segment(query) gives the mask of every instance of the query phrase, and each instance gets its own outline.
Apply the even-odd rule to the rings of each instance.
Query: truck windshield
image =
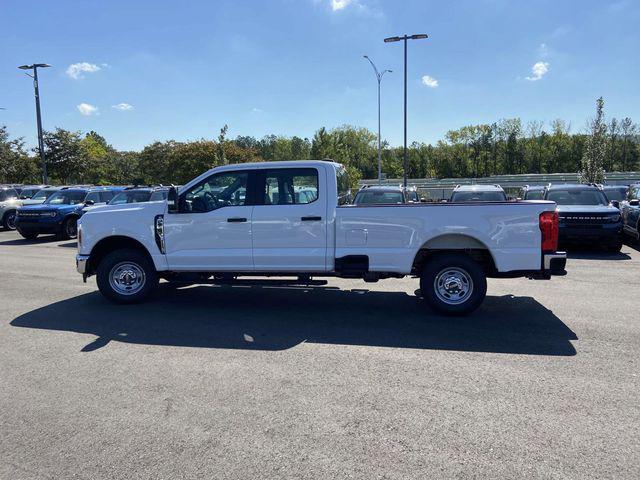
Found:
[[[357,205],[370,204],[402,204],[404,201],[402,192],[384,191],[368,191],[364,190],[357,193],[353,203]]]
[[[555,202],[559,205],[590,205],[594,206],[599,205],[607,205],[608,201],[605,196],[600,190],[592,189],[577,189],[565,189],[549,190],[546,199]]]
[[[72,191],[62,190],[64,191],[59,191],[49,197],[45,203],[53,205],[72,205],[79,204],[83,202],[86,196],[86,191]]]
[[[459,192],[454,192],[451,198],[451,202],[503,202],[507,201],[506,195],[502,192],[498,191],[461,191]]]

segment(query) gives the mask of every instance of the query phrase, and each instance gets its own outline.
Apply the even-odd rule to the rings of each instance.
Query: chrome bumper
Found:
[[[76,268],[78,272],[79,273],[85,275],[86,273],[86,266],[89,259],[89,255],[82,255],[78,254],[77,256],[76,254]]]
[[[566,275],[566,269],[565,271],[567,255],[566,252],[553,252],[555,253],[543,254],[543,267],[544,271],[549,273],[552,275]]]

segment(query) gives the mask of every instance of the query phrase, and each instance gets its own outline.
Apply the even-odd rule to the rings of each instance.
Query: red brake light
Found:
[[[542,235],[542,252],[553,252],[557,251],[558,247],[559,223],[558,213],[555,211],[551,212],[547,211],[541,213],[539,219],[539,225]]]

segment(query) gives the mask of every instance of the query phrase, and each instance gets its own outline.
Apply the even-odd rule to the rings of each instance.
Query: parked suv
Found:
[[[106,204],[117,193],[122,190],[122,187],[63,187],[49,196],[41,205],[29,205],[18,208],[16,218],[16,227],[19,233],[26,239],[34,239],[40,234],[54,234],[63,239],[75,238],[77,234],[77,220],[82,216],[84,207],[95,205]]]
[[[359,205],[390,204],[403,204],[409,202],[405,191],[401,186],[379,185],[373,185],[369,186],[365,186],[357,192],[352,204]]]
[[[154,201],[166,200],[169,188],[160,186],[161,187],[141,187],[136,186],[132,187],[128,187],[114,196],[108,203],[110,205],[116,205]]]
[[[601,187],[610,203],[614,206],[619,208],[619,202],[623,200],[627,197],[628,186],[620,185],[605,185]]]
[[[26,185],[21,187],[19,195],[19,200],[26,200],[30,199],[37,193],[44,188],[48,187],[48,185]]]
[[[0,186],[0,222],[3,227],[8,230],[15,230],[15,214],[18,202],[18,192],[12,187],[4,186]]]
[[[454,188],[449,202],[455,203],[478,202],[507,202],[508,200],[505,192],[500,185],[474,185],[459,185]]]
[[[622,222],[620,211],[615,207],[611,205],[602,190],[593,184],[557,184],[548,186],[545,190],[545,195],[544,199],[556,202],[559,216],[559,239],[561,243],[571,243],[594,246],[601,246],[611,251],[619,251],[622,246]]]
[[[529,186],[531,185],[527,185],[522,188],[522,194],[521,196],[522,200],[542,200],[544,196],[545,190],[545,186],[537,185]]]
[[[623,220],[623,229],[624,233],[640,241],[640,183],[636,183],[629,186],[629,187],[626,199],[620,203],[621,212]]]

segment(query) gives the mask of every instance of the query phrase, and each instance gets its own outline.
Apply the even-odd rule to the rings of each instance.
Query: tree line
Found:
[[[377,138],[375,133],[365,128],[346,125],[331,129],[321,128],[310,138],[269,135],[259,139],[252,136],[238,136],[234,139],[228,138],[226,124],[216,137],[184,142],[172,140],[154,142],[137,151],[121,151],[111,146],[105,138],[96,132],[74,132],[59,128],[44,133],[45,157],[51,183],[134,184],[181,184],[213,166],[245,162],[329,158],[344,164],[354,185],[361,179],[377,178]],[[499,174],[582,172],[585,179],[600,178],[604,171],[631,171],[640,169],[640,128],[629,118],[604,120],[603,99],[598,99],[596,114],[585,133],[573,133],[569,124],[559,119],[547,124],[540,121],[522,122],[519,118],[503,119],[491,124],[471,125],[447,132],[443,139],[434,144],[415,142],[408,147],[409,178],[435,178],[480,177]],[[37,150],[28,151],[22,138],[11,138],[6,127],[0,125],[0,183],[38,183],[41,178],[41,166]],[[382,171],[389,178],[400,178],[403,171],[403,149],[383,142]]]

